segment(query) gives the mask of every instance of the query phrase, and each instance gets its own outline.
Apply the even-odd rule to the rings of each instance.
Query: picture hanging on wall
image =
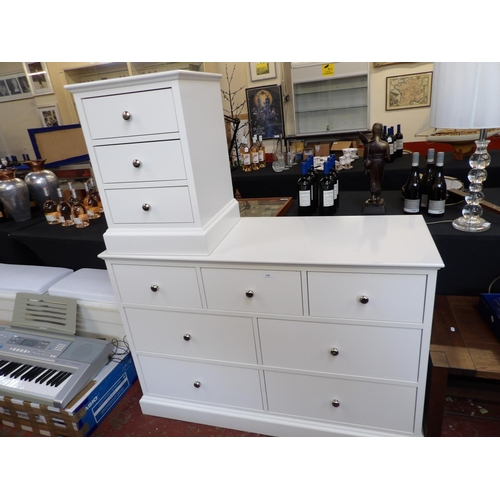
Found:
[[[2,75],[0,78],[0,102],[22,99],[33,97],[27,78],[24,72],[19,73],[15,73],[7,75]]]
[[[51,127],[58,126],[62,125],[60,117],[58,112],[57,105],[51,105],[47,106],[38,107],[38,110],[43,127]]]
[[[386,92],[386,111],[392,110],[412,108],[427,107],[431,105],[432,79],[433,72],[420,73],[403,75],[387,77]]]
[[[257,81],[276,78],[276,62],[249,62],[250,72],[250,78],[252,82]]]
[[[54,92],[53,91],[48,71],[44,62],[25,62],[23,64],[25,68],[26,74],[29,80],[33,94],[38,95],[50,94]]]
[[[281,85],[270,85],[272,86],[255,87],[246,89],[246,94],[251,136],[258,135],[262,135],[262,139],[271,139],[280,134],[284,136],[283,111]]]

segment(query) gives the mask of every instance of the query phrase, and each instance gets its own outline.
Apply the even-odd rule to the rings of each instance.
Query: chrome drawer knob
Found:
[[[332,356],[336,356],[340,353],[339,352],[338,348],[332,348],[330,352]]]
[[[359,297],[359,302],[362,304],[367,304],[369,302],[369,298],[365,295],[363,295]]]
[[[335,398],[332,402],[332,406],[337,408],[338,407],[340,406],[340,402],[336,399]]]
[[[142,209],[145,211],[149,211],[151,207],[149,204],[146,203],[142,205]]]
[[[130,120],[131,118],[131,113],[127,111],[123,111],[122,114],[122,118],[126,121]]]
[[[183,335],[183,339],[186,341],[190,341],[191,337],[192,336],[188,333]]]
[[[151,287],[150,287],[153,292],[157,292],[159,290],[159,286],[157,285],[151,285]]]
[[[246,295],[248,298],[252,298],[254,296],[254,292],[252,290],[248,290],[246,291]]]
[[[197,381],[194,382],[194,387],[196,388],[200,388],[201,386],[201,382]]]
[[[134,159],[132,163],[135,168],[140,168],[142,165],[141,161],[137,159]]]

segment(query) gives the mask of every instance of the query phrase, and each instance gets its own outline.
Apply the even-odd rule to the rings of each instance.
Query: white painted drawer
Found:
[[[194,221],[188,187],[181,186],[178,187],[144,188],[126,189],[109,189],[105,190],[111,213],[106,215],[115,224],[150,224],[173,223],[190,223]]]
[[[303,315],[300,271],[275,271],[228,269],[218,269],[202,268],[202,274],[205,292],[209,309],[249,312],[260,312],[290,315]]]
[[[181,267],[140,266],[134,265],[113,264],[112,268],[118,285],[122,302],[129,304],[142,304],[154,306],[163,306],[193,308],[201,308],[201,301],[195,268]]]
[[[371,320],[413,322],[422,322],[423,318],[426,283],[426,275],[342,273],[333,273],[308,272],[309,307],[311,316]],[[363,296],[367,297],[368,302],[364,304],[359,299]]]
[[[265,371],[265,377],[269,411],[276,413],[301,416],[341,423],[360,425],[413,433],[416,395],[417,389],[412,387],[318,377],[314,376]],[[332,405],[335,399],[339,402],[338,408]]]
[[[138,354],[140,365],[146,383],[145,394],[182,399],[213,404],[217,404],[261,410],[263,409],[259,375],[258,370],[169,359],[147,356]]]
[[[254,364],[257,362],[252,320],[248,318],[196,314],[188,313],[138,309],[128,307],[126,313],[129,325],[134,334],[134,343],[136,350],[192,357]]]
[[[137,136],[155,134],[177,132],[178,127],[172,90],[168,88],[149,91],[133,92],[97,97],[86,98],[82,100],[84,110],[89,126],[92,139],[100,139]],[[124,112],[130,113],[130,119],[126,120],[122,117]]]
[[[102,179],[105,184],[114,183],[142,182],[153,181],[182,180],[186,179],[186,173],[180,140],[173,140],[169,141],[141,142],[127,144],[100,146],[94,148]]]
[[[344,325],[280,320],[258,319],[263,362],[266,365],[293,369],[408,381],[417,381],[420,356],[421,330],[398,328],[386,328],[352,325]]]

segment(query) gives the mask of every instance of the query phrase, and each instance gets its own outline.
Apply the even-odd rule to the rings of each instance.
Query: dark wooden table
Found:
[[[465,296],[453,296],[437,295],[435,303],[428,374],[426,400],[425,435],[429,437],[440,437],[448,378],[449,375],[458,375],[481,379],[500,380],[500,342],[495,336],[486,322],[481,315],[478,308],[479,297]]]

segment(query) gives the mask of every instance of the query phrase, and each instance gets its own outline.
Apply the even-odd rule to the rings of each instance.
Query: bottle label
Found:
[[[259,163],[259,156],[258,152],[256,152],[252,154],[252,158],[251,159],[252,163]]]
[[[396,141],[396,150],[403,150],[403,139],[399,139],[397,140]]]
[[[243,164],[245,165],[249,165],[251,164],[251,160],[250,155],[249,153],[245,153],[243,156]]]
[[[421,207],[427,207],[428,203],[428,195],[426,194],[422,194],[421,197]]]
[[[444,214],[445,210],[445,200],[429,200],[428,203],[428,213],[431,214],[437,215]]]
[[[259,151],[258,155],[259,161],[260,163],[264,162],[265,157],[264,156],[264,151],[262,150],[260,151]]]
[[[47,213],[45,214],[47,222],[54,222],[58,219],[57,214],[58,216],[57,212],[52,212],[54,213]]]
[[[323,194],[323,206],[326,207],[330,207],[334,205],[334,190],[330,190],[328,191],[324,191]]]
[[[413,200],[405,199],[404,202],[404,212],[409,213],[418,213],[419,211],[420,205],[420,201],[419,199]]]
[[[339,182],[338,180],[334,187],[334,199],[337,199],[339,194]]]
[[[310,191],[299,191],[299,206],[304,207],[306,207],[311,206],[311,196]]]
[[[389,150],[391,155],[394,154],[394,145],[393,143],[389,143]]]

